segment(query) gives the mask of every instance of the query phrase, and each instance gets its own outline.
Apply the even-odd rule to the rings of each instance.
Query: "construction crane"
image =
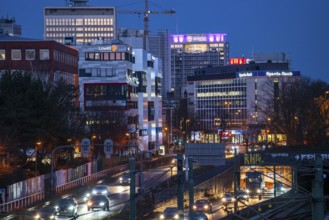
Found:
[[[176,13],[173,9],[165,11],[155,11],[149,10],[149,0],[145,0],[145,9],[144,11],[126,10],[117,10],[117,13],[128,14],[133,14],[144,15],[144,24],[143,43],[143,49],[145,50],[149,49],[147,47],[147,43],[149,31],[149,18],[148,18],[150,14],[167,14],[171,15]]]

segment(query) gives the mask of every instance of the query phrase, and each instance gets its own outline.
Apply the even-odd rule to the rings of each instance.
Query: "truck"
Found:
[[[246,187],[246,192],[251,196],[256,196],[261,194],[263,190],[262,177],[262,173],[260,172],[256,172],[257,171],[253,172],[247,172],[246,175],[245,179]]]

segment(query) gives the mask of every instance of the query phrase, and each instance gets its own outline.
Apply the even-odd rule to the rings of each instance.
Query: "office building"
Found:
[[[4,35],[0,37],[0,73],[20,71],[36,74],[44,79],[51,81],[55,81],[63,78],[67,83],[78,86],[78,50],[69,46],[64,45],[54,41],[31,39]]]
[[[188,75],[193,75],[195,69],[210,66],[222,66],[228,64],[229,54],[229,44],[226,38],[226,34],[222,34],[186,34],[172,35],[170,36],[171,58],[171,64],[172,86],[176,98],[183,98],[186,88],[187,82],[186,80]]]
[[[195,122],[196,127],[194,128],[196,137],[200,137],[199,131],[204,131],[203,141],[218,142],[220,134],[222,138],[231,138],[233,143],[241,143],[246,139],[254,143],[265,141],[281,140],[285,138],[283,134],[279,131],[275,134],[266,133],[270,121],[276,119],[267,117],[264,111],[268,111],[268,104],[265,100],[273,100],[271,112],[278,112],[279,105],[275,101],[284,90],[285,86],[295,82],[300,79],[300,71],[291,71],[287,62],[277,63],[268,62],[266,63],[259,63],[251,62],[244,64],[229,65],[221,67],[215,67],[201,68],[196,70],[194,75],[187,78],[188,84],[188,106],[190,119]],[[194,135],[192,133],[191,138],[193,139]]]
[[[123,112],[119,117],[114,120],[120,120],[125,127],[122,133],[129,135],[129,139],[137,143],[141,151],[155,151],[161,142],[161,109],[161,95],[159,91],[161,88],[161,71],[159,71],[161,64],[158,59],[147,53],[141,49],[133,49],[128,45],[120,41],[114,40],[112,41],[97,41],[91,45],[77,45],[79,52],[79,74],[80,96],[81,109],[85,112],[93,113],[102,112],[102,116],[101,120],[94,117],[89,120],[88,124],[89,128],[100,123],[108,123],[110,119],[113,120],[113,113]],[[101,139],[112,138],[110,134],[100,130],[97,135],[103,135]]]
[[[163,99],[166,99],[167,95],[171,88],[171,77],[170,58],[170,54],[169,35],[168,30],[159,30],[158,32],[152,33],[148,35],[148,41],[149,47],[148,52],[162,61],[162,79],[161,83],[162,87],[161,92]],[[122,28],[118,30],[118,39],[119,39],[134,48],[138,49],[143,47],[143,43],[144,31],[140,30],[126,29]]]
[[[22,25],[16,24],[15,18],[4,18],[3,16],[0,20],[0,34],[4,34],[12,36],[20,36],[22,35],[21,26]]]
[[[98,39],[109,40],[116,38],[116,12],[114,7],[86,7],[86,1],[81,1],[75,0],[73,5],[66,7],[48,7],[44,9],[44,38],[48,40],[54,40],[66,44],[70,44],[73,40],[77,44],[87,44],[93,42]]]

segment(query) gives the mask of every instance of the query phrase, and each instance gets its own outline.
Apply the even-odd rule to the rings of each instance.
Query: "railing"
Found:
[[[124,164],[116,167],[101,171],[78,179],[59,186],[56,186],[55,190],[56,194],[60,194],[70,189],[84,185],[87,183],[89,183],[98,179],[109,175],[113,175],[128,169],[128,164]],[[45,193],[48,189],[45,189],[41,192],[18,199],[2,204],[0,204],[0,213],[4,213],[16,211],[20,209],[28,207],[37,203],[45,199]]]

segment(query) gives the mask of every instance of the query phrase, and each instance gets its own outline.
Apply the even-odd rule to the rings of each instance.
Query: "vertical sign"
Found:
[[[83,157],[88,157],[89,151],[90,153],[90,143],[91,143],[89,138],[83,138],[81,142],[81,150]]]
[[[113,153],[113,141],[110,139],[106,139],[104,142],[104,151],[106,155],[106,158],[110,158],[112,153]]]

